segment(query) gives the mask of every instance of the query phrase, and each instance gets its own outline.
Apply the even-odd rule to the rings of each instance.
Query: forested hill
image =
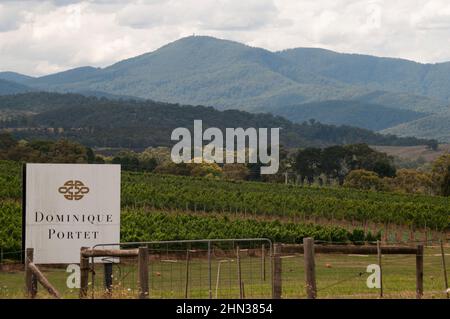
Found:
[[[0,72],[0,90],[0,94],[14,94],[32,91],[68,92],[111,99],[129,97],[175,103],[212,106],[220,110],[235,109],[257,113],[265,112],[286,117],[293,122],[302,123],[306,116],[326,124],[354,126],[371,130],[394,129],[396,135],[438,139],[443,142],[450,142],[450,129],[447,119],[450,113],[450,63],[423,64],[405,60],[353,54],[344,54],[316,48],[299,48],[274,52],[236,42],[204,36],[190,36],[170,43],[154,51],[124,60],[103,68],[86,66],[38,77],[32,77],[12,72]],[[425,131],[420,130],[415,120],[427,126]]]
[[[13,94],[30,92],[33,90],[32,89],[24,85],[14,82],[1,79],[0,80],[0,95],[7,94]]]
[[[422,140],[414,138],[401,138],[391,135],[381,135],[368,130],[347,126],[339,126],[327,125],[312,121],[297,124],[280,117],[267,114],[256,114],[235,110],[219,111],[211,107],[178,105],[151,101],[129,100],[109,100],[105,98],[87,97],[75,94],[39,93],[0,96],[0,129],[12,131],[16,137],[29,139],[36,138],[54,139],[59,138],[69,138],[90,146],[141,148],[151,146],[168,146],[172,144],[170,138],[173,128],[186,127],[192,130],[195,118],[203,120],[204,129],[208,127],[218,127],[222,129],[229,127],[281,128],[281,143],[287,147],[325,146],[336,144],[363,143],[374,145],[410,145],[433,144],[433,140]]]

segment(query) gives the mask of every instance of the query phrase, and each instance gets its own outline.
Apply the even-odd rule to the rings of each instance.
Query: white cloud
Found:
[[[117,14],[117,22],[121,25],[139,29],[144,28],[150,28],[160,25],[172,26],[176,25],[194,28],[217,30],[249,30],[261,27],[271,22],[276,16],[277,9],[271,0],[248,0],[244,1],[228,0],[205,1],[191,0],[180,1],[178,0],[154,0],[152,1],[140,1],[124,6]]]
[[[20,7],[16,5],[11,3],[12,4],[0,4],[0,32],[5,32],[15,30],[19,28],[25,17]]]
[[[273,50],[303,46],[321,47],[343,52],[352,52],[405,58],[425,62],[450,61],[450,3],[446,0],[402,0],[398,1],[382,0],[138,0],[130,1],[108,0],[45,0],[1,1],[0,10],[0,70],[12,70],[34,75],[54,72],[84,65],[105,66],[122,59],[154,50],[167,43],[194,33],[230,39]]]

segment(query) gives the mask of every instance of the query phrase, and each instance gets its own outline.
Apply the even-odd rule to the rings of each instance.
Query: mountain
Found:
[[[77,83],[81,81],[85,81],[92,77],[96,75],[99,69],[91,67],[81,67],[62,72],[37,78],[35,78],[25,82],[42,89],[50,89],[48,90],[56,89],[60,87],[64,87],[66,84]]]
[[[450,63],[423,64],[405,60],[353,54],[344,54],[322,49],[300,48],[274,52],[231,41],[202,36],[191,36],[170,43],[152,52],[118,62],[105,68],[83,67],[41,77],[33,78],[5,72],[0,73],[0,78],[11,80],[39,91],[67,92],[121,99],[130,97],[175,103],[212,106],[220,110],[236,109],[258,113],[263,111],[287,116],[294,121],[301,121],[312,116],[322,121],[332,120],[336,124],[349,124],[372,129],[384,129],[418,120],[425,115],[445,113],[450,109]],[[335,111],[339,116],[334,120],[329,116],[332,105],[337,107]],[[318,107],[316,112],[310,107]],[[344,101],[339,103],[328,101]]]
[[[31,88],[21,84],[14,82],[4,80],[0,79],[0,95],[13,94],[28,92],[32,91],[32,89]]]
[[[376,131],[385,129],[403,123],[416,120],[427,116],[429,114],[406,110],[389,108],[382,105],[373,104],[349,100],[334,100],[330,101],[315,102],[289,106],[284,106],[277,108],[270,108],[271,113],[282,116],[294,122],[300,123],[310,119],[314,119],[326,124],[345,125],[351,125]]]
[[[34,78],[30,76],[29,76],[14,72],[0,72],[0,79],[8,81],[15,82],[21,84],[25,84],[29,81],[33,80]]]
[[[344,54],[322,49],[310,48],[297,48],[278,52],[277,54],[293,63],[308,72],[316,72],[316,74],[345,83],[363,86],[370,89],[400,92],[426,96],[447,102],[450,102],[450,83],[449,79],[450,69],[450,62],[431,64],[424,64],[402,59],[377,57],[358,54]]]
[[[435,113],[446,112],[450,109],[450,105],[438,100],[418,95],[406,93],[380,91],[376,90],[356,97],[352,100],[373,104],[377,104],[396,109],[407,110],[424,113]]]
[[[0,130],[12,131],[17,138],[34,139],[47,139],[68,138],[93,147],[112,147],[145,148],[151,146],[169,146],[174,143],[169,139],[174,128],[181,127],[193,128],[194,119],[202,119],[204,128],[217,127],[223,130],[228,127],[280,128],[280,142],[288,147],[325,146],[329,145],[355,143],[365,143],[373,145],[432,145],[434,141],[411,138],[400,138],[390,135],[386,136],[364,129],[347,126],[334,126],[312,121],[307,123],[297,124],[280,117],[265,113],[257,114],[235,110],[219,111],[211,107],[182,105],[140,100],[109,100],[105,98],[87,97],[76,94],[38,93],[0,96],[0,112],[16,112],[14,117],[9,117],[0,122]]]
[[[384,130],[381,132],[388,134],[395,134],[401,136],[415,136],[423,138],[429,138],[431,137],[439,140],[440,141],[450,143],[450,113],[434,114],[414,121],[401,124]]]
[[[205,37],[187,37],[169,44],[153,52],[119,62],[104,69],[80,68],[39,78],[33,81],[33,86],[45,90],[54,90],[63,92],[88,90],[179,103],[208,105],[220,108],[235,108],[244,109],[271,97],[288,95],[295,91],[296,101],[311,99],[321,91],[342,95],[349,87],[302,70],[291,63],[264,49],[254,48],[235,42]]]

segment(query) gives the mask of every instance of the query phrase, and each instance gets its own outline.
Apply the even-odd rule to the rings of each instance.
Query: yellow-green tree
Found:
[[[433,191],[433,180],[429,174],[412,169],[399,169],[395,178],[391,179],[391,185],[394,190],[407,193],[427,194],[431,194]]]
[[[221,176],[222,174],[222,170],[218,164],[214,163],[207,163],[203,162],[205,163],[191,163],[187,166],[191,168],[191,176],[198,176],[212,178],[217,178]]]
[[[382,179],[374,172],[361,169],[358,170],[354,170],[349,173],[346,177],[344,182],[344,186],[354,188],[365,190],[374,190],[379,191],[387,189]]]
[[[449,179],[448,175],[450,174],[450,154],[443,154],[433,162],[431,174],[435,189],[438,194],[445,196],[449,196],[450,190]]]

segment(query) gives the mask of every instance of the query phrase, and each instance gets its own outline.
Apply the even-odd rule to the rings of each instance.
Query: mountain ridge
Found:
[[[234,41],[218,39],[206,36],[189,36],[167,44],[156,50],[123,60],[103,68],[81,67],[37,78],[21,76],[10,72],[0,72],[0,79],[16,78],[23,84],[34,90],[57,92],[72,92],[77,93],[92,92],[96,95],[111,97],[132,97],[172,103],[213,106],[218,109],[236,109],[254,112],[264,111],[275,114],[292,113],[292,105],[319,103],[330,101],[355,101],[365,104],[367,123],[374,122],[369,107],[374,104],[384,108],[387,119],[394,127],[419,118],[408,116],[414,113],[434,114],[448,112],[450,103],[450,62],[425,64],[404,59],[355,54],[340,53],[325,49],[309,48],[296,48],[273,52],[265,49],[250,46]],[[391,121],[401,114],[409,114],[398,109],[413,112],[404,117],[404,122]],[[293,118],[302,118],[300,114],[294,114]],[[390,129],[381,125],[379,129]],[[342,121],[335,124],[348,124]],[[327,114],[320,114],[319,119]]]
[[[294,123],[284,118],[266,113],[252,113],[236,110],[228,110],[220,111],[210,107],[173,104],[143,100],[110,100],[105,98],[87,97],[77,94],[67,94],[36,92],[14,95],[0,96],[0,130],[13,132],[18,138],[33,139],[48,139],[67,138],[94,147],[112,147],[145,148],[151,146],[169,146],[174,143],[170,139],[172,130],[178,127],[192,127],[195,119],[202,119],[204,128],[215,127],[222,129],[230,127],[280,128],[280,142],[287,147],[324,146],[353,143],[365,143],[375,145],[434,145],[435,141],[412,138],[400,138],[390,135],[385,136],[368,130],[347,126],[328,125],[313,121],[300,124]],[[1,118],[2,111],[11,114],[15,110],[14,117]]]

